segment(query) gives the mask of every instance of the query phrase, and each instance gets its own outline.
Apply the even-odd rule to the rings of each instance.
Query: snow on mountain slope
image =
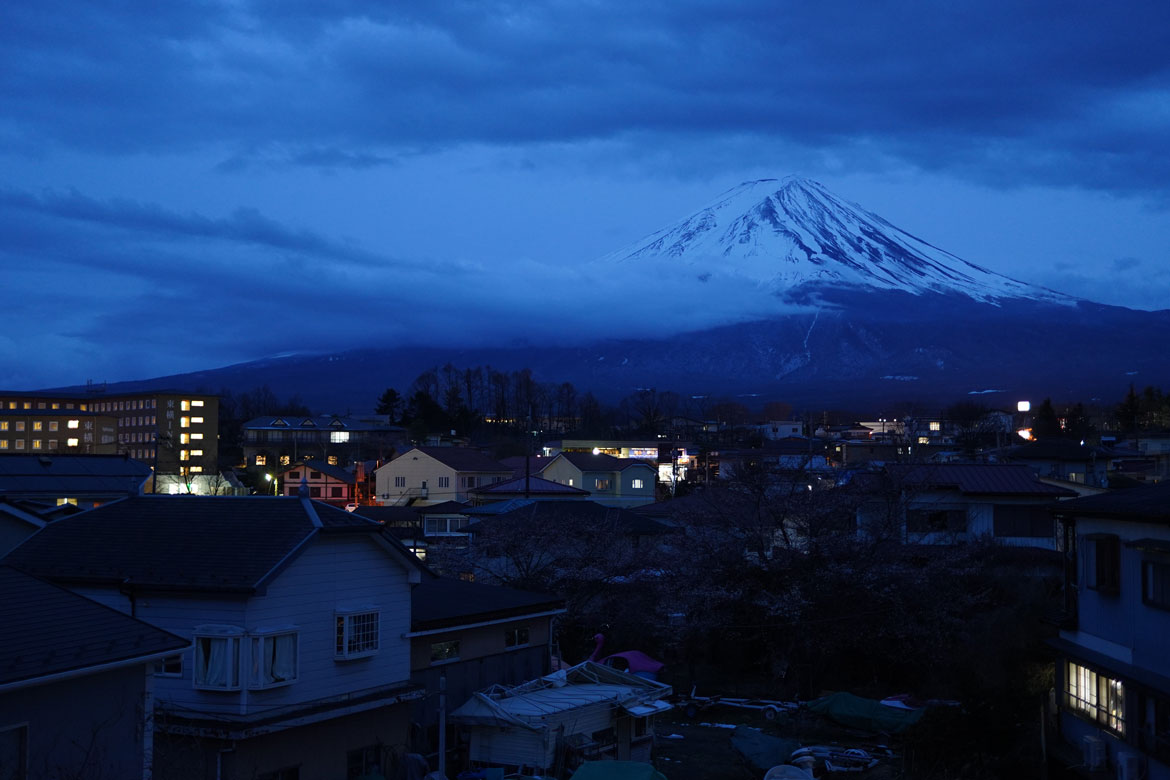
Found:
[[[703,282],[717,276],[742,278],[779,294],[803,285],[841,286],[904,291],[911,293],[957,293],[989,304],[1004,299],[1023,299],[1072,304],[1076,299],[1049,290],[1019,282],[958,258],[900,229],[874,213],[838,198],[819,183],[792,175],[781,180],[770,179],[748,182],[732,189],[692,215],[625,248],[597,260],[598,264],[648,264],[663,274],[684,268]]]

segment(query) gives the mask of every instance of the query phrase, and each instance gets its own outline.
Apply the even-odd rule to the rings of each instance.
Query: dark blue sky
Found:
[[[653,335],[668,325],[704,325],[703,311],[729,308],[655,296],[652,290],[592,286],[584,263],[665,226],[742,180],[802,173],[952,253],[1020,279],[1104,302],[1143,308],[1170,308],[1170,4],[1163,2],[638,2],[169,2],[53,3],[7,0],[0,8],[0,254],[7,305],[0,339],[0,386],[14,387],[136,377],[208,367],[286,351],[406,343],[415,331],[457,341],[573,336],[588,328]]]

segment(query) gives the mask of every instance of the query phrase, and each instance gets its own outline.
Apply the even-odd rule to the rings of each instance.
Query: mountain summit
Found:
[[[820,183],[794,175],[780,180],[768,179],[746,182],[726,192],[694,214],[598,261],[602,263],[660,265],[660,271],[684,268],[704,282],[716,275],[743,278],[782,296],[799,288],[853,288],[902,291],[918,295],[929,293],[957,293],[977,301],[993,303],[1006,299],[1042,300],[1055,303],[1074,303],[1072,298],[1000,275],[931,245],[857,205],[838,198]]]

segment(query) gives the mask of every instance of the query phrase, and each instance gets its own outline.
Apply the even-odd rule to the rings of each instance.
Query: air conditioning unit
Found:
[[[1117,755],[1117,780],[1139,780],[1142,776],[1143,764],[1142,757],[1139,753],[1128,752]]]
[[[1082,743],[1082,763],[1089,771],[1096,771],[1104,768],[1106,760],[1106,746],[1104,742],[1101,738],[1094,736],[1084,736]]]

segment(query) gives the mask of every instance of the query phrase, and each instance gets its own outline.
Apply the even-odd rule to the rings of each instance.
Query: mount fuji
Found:
[[[628,301],[662,299],[681,315],[671,321],[694,323],[688,331],[635,329],[630,337],[578,341],[576,346],[536,342],[540,328],[526,327],[524,346],[456,347],[432,343],[421,332],[410,346],[380,347],[374,335],[368,348],[322,355],[293,355],[200,372],[115,385],[119,390],[182,386],[194,389],[242,391],[265,385],[284,398],[295,394],[321,412],[368,408],[387,386],[405,392],[422,370],[451,363],[460,368],[488,364],[500,370],[530,369],[539,382],[567,382],[612,402],[646,386],[685,394],[783,400],[806,409],[849,408],[873,413],[898,400],[944,405],[972,395],[988,405],[1012,406],[1020,398],[1116,402],[1131,385],[1170,386],[1170,362],[1164,358],[1164,341],[1170,330],[1170,310],[1148,312],[1092,303],[1003,276],[966,261],[900,229],[874,213],[840,199],[819,184],[801,177],[743,183],[680,221],[587,265],[589,279],[618,280],[635,294]],[[715,318],[699,316],[706,305],[735,315]],[[621,319],[621,305],[615,303],[598,318]],[[555,317],[544,308],[529,315],[551,325]]]
[[[600,259],[597,264],[629,267],[640,264],[655,264],[662,273],[685,271],[704,283],[717,276],[738,278],[767,289],[784,298],[792,298],[793,290],[824,289],[882,291],[900,291],[912,294],[958,294],[979,302],[995,303],[1006,300],[1035,300],[1072,305],[1076,300],[1044,288],[1028,285],[968,262],[898,228],[876,214],[838,198],[818,182],[791,175],[781,180],[767,179],[742,183],[677,223]]]

